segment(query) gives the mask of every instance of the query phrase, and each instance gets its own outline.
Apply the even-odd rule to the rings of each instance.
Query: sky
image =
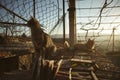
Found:
[[[93,27],[97,28],[98,26],[99,25],[94,23],[99,23],[100,17],[99,20],[98,18],[101,9],[91,9],[93,8],[102,7],[104,5],[105,1],[106,0],[82,0],[84,1],[79,1],[76,5],[76,7],[81,8],[92,8],[90,9],[83,9],[77,10],[76,14],[77,18],[77,22],[75,23],[81,23],[77,25],[78,30],[81,26],[87,29],[91,28],[95,28]],[[119,15],[119,16],[109,17],[101,17],[101,23],[98,29],[98,31],[100,30],[101,32],[101,33],[106,34],[110,34],[112,29],[114,28],[112,27],[116,27],[117,28],[115,29],[120,29],[119,27],[117,27],[120,23],[120,12],[119,13],[120,7],[118,8],[107,8],[103,9],[101,16],[106,16],[115,15]],[[119,6],[120,4],[120,0],[113,0],[113,2],[109,5],[107,6],[110,7],[115,6]],[[85,24],[83,23],[90,23],[88,22],[92,22],[91,24],[84,26]],[[86,18],[79,18],[79,16],[86,17],[84,16],[89,16]],[[107,0],[108,4],[111,0]],[[115,22],[119,22],[118,24],[114,24]],[[98,16],[96,17],[89,17],[91,16]],[[102,32],[101,30],[103,29],[103,30]],[[97,22],[97,18],[98,20],[98,21]]]
[[[112,33],[113,28],[117,28],[115,30],[115,34],[118,35],[120,34],[120,5],[119,7],[120,3],[120,0],[114,0],[111,2],[111,0],[107,0],[107,3],[112,2],[106,7],[111,7],[109,8],[104,8],[101,14],[102,18],[101,16],[101,23],[100,21],[100,17],[98,18],[99,14],[100,16],[100,11],[104,4],[105,4],[105,0],[76,0],[76,26],[77,34],[78,36],[80,32],[82,36],[84,32],[84,36],[85,36],[87,32],[85,31],[88,29],[88,33],[90,36],[95,35],[97,36],[98,34],[103,35],[111,35]],[[67,11],[68,7],[68,3],[67,0],[65,0],[66,2],[65,6],[66,6],[65,12],[67,13],[66,16],[66,34],[69,34],[69,12]],[[61,27],[57,27],[56,29],[57,30],[52,33],[54,34],[62,34],[62,30],[63,26],[61,23]],[[61,5],[61,9],[62,7],[62,0],[59,0],[59,1]],[[97,29],[95,30],[89,30],[90,29]],[[100,25],[97,24],[100,23]],[[86,29],[86,30],[84,30],[82,29]],[[119,6],[117,7],[114,6]],[[97,8],[95,9],[92,8]]]
[[[84,33],[85,36],[86,32],[86,31],[82,29],[91,29],[91,28],[95,29],[99,26],[98,25],[100,18],[98,18],[100,11],[103,6],[105,2],[105,0],[76,0],[76,26],[77,34],[80,33]],[[48,34],[51,29],[52,29],[57,22],[59,18],[61,18],[63,14],[62,13],[63,8],[62,5],[62,1],[64,0],[58,0],[59,2],[59,16],[58,13],[58,5],[57,0],[36,0],[36,17],[44,27],[43,27]],[[99,33],[102,35],[103,34],[111,34],[114,27],[116,28],[116,33],[114,34],[120,34],[120,28],[119,23],[120,25],[120,0],[113,0],[113,2],[106,7],[113,7],[111,8],[104,8],[101,15],[101,23],[98,29],[96,30],[90,30],[87,32],[91,35]],[[1,3],[6,6],[6,7],[14,12],[19,15],[28,20],[29,20],[32,15],[33,17],[33,0],[8,0],[3,0],[5,1],[0,0]],[[12,22],[12,20],[13,16],[9,13],[8,13],[3,9],[0,8],[0,20],[4,21],[5,22]],[[69,19],[68,4],[68,0],[65,0],[65,11],[66,15],[65,19],[66,27],[66,34],[69,34]],[[64,24],[60,23],[59,24],[52,33],[53,34],[62,34],[63,32],[63,25]],[[23,23],[27,23],[17,17],[14,18],[16,18],[16,22]],[[107,4],[108,3],[112,0],[107,0]],[[119,6],[119,7],[115,8],[114,6]],[[97,9],[91,9],[93,8],[99,8]],[[108,16],[110,17],[107,17]]]

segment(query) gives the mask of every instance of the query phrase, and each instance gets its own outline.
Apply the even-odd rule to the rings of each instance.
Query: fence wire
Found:
[[[26,24],[29,19],[34,16],[34,10],[35,12],[35,16],[39,21],[42,26],[45,30],[47,32],[49,32],[58,21],[59,17],[58,13],[59,11],[57,0],[5,0],[1,0],[0,3],[0,33],[2,34],[6,32],[6,28],[10,32],[7,34],[12,35],[10,34],[9,33],[14,33],[14,35],[21,35],[23,33],[29,34],[30,36],[30,32],[29,28],[28,28],[23,24]],[[35,11],[34,8],[34,1],[35,1]]]

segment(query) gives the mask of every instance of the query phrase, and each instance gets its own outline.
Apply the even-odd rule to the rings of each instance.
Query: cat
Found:
[[[27,24],[29,25],[27,26],[31,28],[31,34],[32,42],[34,46],[35,50],[35,55],[33,63],[33,80],[38,80],[42,79],[45,80],[49,80],[45,78],[53,77],[51,76],[53,72],[52,71],[51,67],[48,65],[53,65],[52,64],[48,64],[49,62],[47,64],[47,62],[44,61],[48,60],[49,61],[54,57],[53,56],[57,49],[55,44],[53,42],[50,36],[51,35],[49,35],[42,30],[44,29],[42,29],[40,24],[36,18],[31,18],[28,22]],[[41,63],[44,62],[46,62],[45,63]]]
[[[50,36],[51,35],[49,35],[42,30],[44,29],[42,29],[40,24],[37,20],[36,18],[31,18],[28,22],[27,24],[29,25],[27,26],[31,28],[31,34],[32,40],[35,50],[38,55],[36,56],[41,56],[47,59],[53,58],[52,57],[56,51],[57,50],[56,46],[53,42]]]

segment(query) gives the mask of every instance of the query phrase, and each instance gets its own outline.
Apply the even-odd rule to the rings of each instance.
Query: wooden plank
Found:
[[[61,64],[63,60],[62,59],[58,62],[57,67],[55,73],[55,77],[58,72],[61,66]]]
[[[81,75],[86,76],[91,74],[88,72],[73,72],[72,70],[72,76],[77,76]],[[58,74],[69,76],[69,72],[61,71],[59,71]],[[74,75],[74,73],[75,73],[75,74]],[[76,73],[77,73],[77,74],[76,75]]]
[[[96,71],[97,70],[100,69],[98,65],[96,63],[94,67]]]
[[[88,60],[76,59],[71,59],[72,62],[76,62],[85,63],[93,64],[95,62],[92,60]]]
[[[97,76],[96,75],[93,71],[91,71],[91,75],[93,79],[94,80],[98,80]]]
[[[69,80],[72,80],[72,68],[70,68],[69,71]]]
[[[86,77],[82,76],[80,77],[73,77],[70,79],[75,80],[91,80],[91,77],[89,75],[88,77],[84,76]],[[57,74],[56,79],[63,80],[69,80],[69,76],[64,75],[60,74]]]
[[[80,67],[82,68],[72,68],[72,71],[77,71],[77,72],[81,71],[86,72],[94,71],[94,68],[92,67],[88,68],[84,68]],[[59,69],[65,71],[63,70],[68,71],[69,71],[69,68],[71,67],[62,67]]]

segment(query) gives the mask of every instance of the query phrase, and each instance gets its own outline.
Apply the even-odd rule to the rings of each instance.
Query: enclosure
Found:
[[[55,76],[56,80],[108,80],[120,80],[120,62],[119,64],[120,56],[120,4],[120,0],[0,0],[0,80],[32,80],[32,73],[31,71],[33,66],[34,60],[35,48],[33,42],[31,38],[31,30],[27,23],[32,17],[38,20],[43,31],[49,35],[52,39],[58,50],[58,51],[62,49],[61,53],[56,57],[54,59],[55,62],[59,62],[54,66],[55,71],[58,67],[59,69]],[[86,47],[87,42],[89,39],[93,40],[95,44],[92,44],[92,48],[94,45],[94,49]],[[66,40],[71,46],[67,48],[63,45]],[[91,46],[91,43],[89,45]]]

